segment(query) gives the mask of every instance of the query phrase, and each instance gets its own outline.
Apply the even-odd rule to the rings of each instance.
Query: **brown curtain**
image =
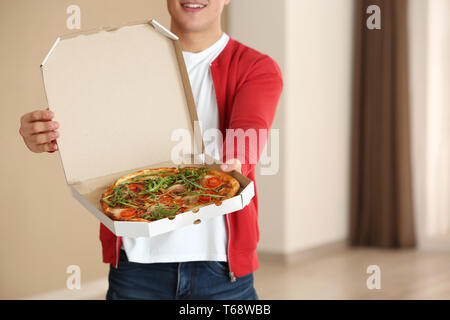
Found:
[[[415,246],[413,215],[410,139],[410,121],[408,91],[407,10],[407,0],[356,0],[356,13],[353,102],[352,127],[351,201],[350,244],[356,246],[371,246],[395,248]],[[381,29],[368,29],[365,22],[370,15],[365,12],[369,5],[378,5],[381,10]]]

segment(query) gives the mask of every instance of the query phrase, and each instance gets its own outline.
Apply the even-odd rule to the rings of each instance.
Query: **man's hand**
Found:
[[[226,164],[221,164],[221,170],[225,172],[230,172],[234,170],[242,174],[241,166],[241,162],[237,159],[232,159],[226,162]]]
[[[56,140],[59,136],[59,132],[55,130],[59,128],[59,123],[50,120],[52,120],[55,114],[47,108],[47,110],[36,110],[26,114],[21,117],[21,124],[19,132],[29,150],[36,153],[47,152],[53,152],[57,150],[57,145]]]

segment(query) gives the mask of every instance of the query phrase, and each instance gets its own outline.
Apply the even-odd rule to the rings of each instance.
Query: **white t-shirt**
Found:
[[[209,260],[220,261],[227,261],[227,241],[225,216],[220,216],[203,221],[199,224],[185,227],[150,238],[146,237],[133,238],[129,237],[123,237],[122,246],[126,253],[129,261],[141,263],[172,262],[201,261]],[[229,39],[227,34],[223,33],[220,39],[207,49],[197,53],[183,52],[196,106],[202,132],[208,129],[219,129],[219,122],[216,95],[210,69],[210,65],[225,47]],[[205,140],[205,152],[216,158],[215,154],[208,152],[212,148],[211,142],[217,148],[216,142],[213,138],[208,146]]]

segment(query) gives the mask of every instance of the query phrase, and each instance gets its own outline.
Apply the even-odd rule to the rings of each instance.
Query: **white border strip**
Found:
[[[156,29],[168,37],[174,40],[179,40],[179,37],[177,36],[169,30],[156,21],[157,20],[152,19],[151,22],[152,24],[155,28]]]
[[[45,65],[49,57],[61,39],[62,38],[58,37],[48,53],[41,64],[41,67]]]

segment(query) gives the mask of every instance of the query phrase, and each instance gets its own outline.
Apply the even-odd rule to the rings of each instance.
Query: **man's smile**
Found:
[[[186,1],[188,2],[181,3],[181,5],[185,11],[190,12],[198,12],[202,10],[206,7],[207,7],[207,3],[198,2],[194,1]]]

